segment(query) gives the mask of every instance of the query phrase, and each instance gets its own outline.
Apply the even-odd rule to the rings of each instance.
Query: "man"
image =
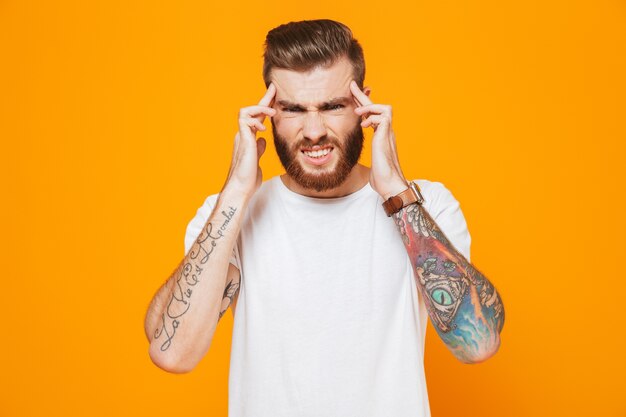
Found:
[[[398,163],[390,106],[372,103],[369,88],[363,88],[365,68],[362,49],[346,25],[328,20],[291,22],[268,32],[264,58],[264,79],[268,90],[257,105],[241,108],[230,171],[221,192],[209,196],[189,225],[185,239],[186,255],[176,270],[155,296],[146,315],[146,331],[150,344],[150,357],[160,367],[171,372],[189,372],[207,352],[218,321],[230,306],[235,314],[229,380],[229,417],[255,416],[425,416],[430,415],[423,366],[423,353],[427,314],[443,342],[461,362],[477,363],[496,353],[504,320],[503,305],[495,288],[469,261],[470,236],[458,203],[442,183],[421,180],[407,182]],[[256,139],[256,132],[267,130],[261,122],[270,116],[275,144],[286,173],[263,182],[258,162],[265,149],[265,139]],[[371,169],[358,163],[363,145],[363,128],[373,127]]]

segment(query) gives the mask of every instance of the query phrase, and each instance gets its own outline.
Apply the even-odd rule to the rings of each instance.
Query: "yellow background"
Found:
[[[498,287],[507,308],[502,347],[496,356],[481,365],[464,365],[454,359],[429,327],[425,366],[433,416],[626,416],[624,401],[624,239],[624,177],[626,94],[626,4],[622,1],[422,1],[411,3],[360,1],[275,2],[29,1],[0,1],[0,136],[2,140],[2,288],[0,328],[0,416],[226,416],[228,367],[232,317],[229,312],[220,323],[208,355],[190,375],[169,375],[151,364],[143,328],[144,313],[152,294],[182,258],[185,227],[207,195],[220,191],[229,166],[238,108],[256,103],[265,90],[261,79],[262,45],[267,30],[291,20],[333,18],[348,24],[364,47],[367,64],[366,82],[375,102],[392,104],[401,163],[406,176],[443,182],[461,203],[472,236],[471,259]],[[283,172],[271,146],[262,161],[265,179]],[[368,139],[364,161],[370,163]]]

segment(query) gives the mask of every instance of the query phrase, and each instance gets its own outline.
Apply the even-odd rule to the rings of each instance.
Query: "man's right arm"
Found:
[[[151,302],[146,315],[145,324],[146,335],[150,341],[149,354],[154,364],[167,371],[177,373],[187,372],[193,369],[206,353],[219,320],[229,306],[237,291],[240,277],[238,269],[228,262],[236,242],[249,197],[225,188],[220,194],[212,212],[196,240],[173,273],[157,292]]]
[[[238,269],[230,265],[229,260],[237,239],[249,200],[262,184],[262,174],[259,162],[266,146],[265,138],[256,139],[256,132],[267,130],[263,124],[265,117],[275,115],[276,111],[271,107],[277,88],[271,83],[258,105],[241,108],[238,119],[239,131],[235,137],[232,161],[226,181],[213,210],[196,239],[174,272],[156,293],[151,302],[145,317],[145,331],[150,343],[149,354],[155,364],[166,371],[180,373],[191,371],[207,352],[218,321],[236,296],[240,277]]]

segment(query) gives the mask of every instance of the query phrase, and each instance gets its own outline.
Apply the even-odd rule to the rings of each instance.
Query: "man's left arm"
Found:
[[[504,309],[500,297],[491,282],[460,254],[449,241],[439,227],[421,204],[413,203],[393,215],[402,237],[415,272],[417,288],[425,303],[434,327],[445,344],[460,361],[467,363],[475,363],[483,361],[495,354],[500,344],[500,335],[504,322]],[[363,128],[371,126],[374,130],[372,141],[372,164],[370,172],[370,185],[385,200],[407,189],[407,184],[399,163],[392,123],[392,106],[373,103],[369,98],[370,89],[361,90],[354,80],[349,86],[356,104],[355,113],[363,118],[361,124]]]
[[[504,311],[503,304],[497,291],[490,281],[467,260],[450,242],[422,204],[413,203],[393,215],[415,272],[416,285],[425,304],[434,328],[446,345],[459,360],[466,363],[475,363],[483,361],[495,354],[500,344],[500,335],[504,322]]]

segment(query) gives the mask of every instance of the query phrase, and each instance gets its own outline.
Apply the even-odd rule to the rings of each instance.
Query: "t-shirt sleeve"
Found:
[[[188,224],[186,230],[184,245],[185,255],[188,253],[191,247],[196,240],[213,210],[217,201],[218,193],[207,197],[201,207],[197,210],[196,214]],[[236,243],[230,258],[230,263],[234,265],[237,269],[241,271],[238,248],[238,244]]]
[[[449,190],[441,182],[432,182],[430,197],[433,199],[429,213],[433,219],[453,246],[470,262],[470,250],[471,238],[465,218],[460,207],[460,204]]]

